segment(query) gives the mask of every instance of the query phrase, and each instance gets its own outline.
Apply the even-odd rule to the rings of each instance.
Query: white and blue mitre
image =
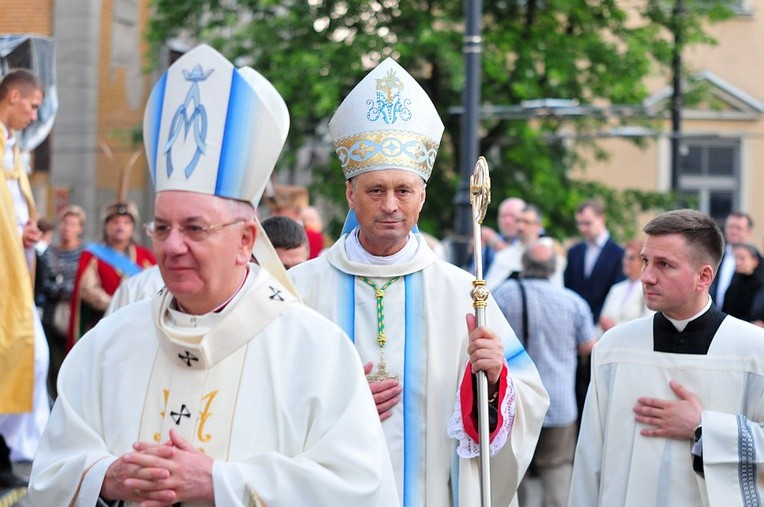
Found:
[[[257,205],[285,142],[289,127],[289,114],[286,104],[273,85],[255,70],[247,67],[237,69],[222,55],[207,45],[200,45],[179,58],[163,75],[151,93],[144,116],[144,143],[156,192],[167,190],[189,191],[251,202]]]
[[[200,45],[184,55],[171,65],[155,86],[150,96],[144,116],[144,144],[156,193],[170,190],[194,192],[250,202],[257,207],[284,145],[289,127],[289,114],[285,102],[273,85],[253,68],[236,68],[222,55],[207,45]],[[257,232],[253,253],[258,262],[299,298],[276,253],[259,222],[255,220]]]
[[[436,109],[427,94],[411,75],[392,59],[388,58],[374,69],[352,90],[339,107],[330,122],[329,127],[340,162],[346,179],[374,170],[395,169],[407,170],[419,174],[426,182],[431,174],[444,128]]]

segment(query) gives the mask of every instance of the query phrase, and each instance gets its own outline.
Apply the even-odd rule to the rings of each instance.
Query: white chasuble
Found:
[[[467,272],[438,259],[429,247],[415,234],[409,239],[419,243],[415,258],[391,265],[365,264],[351,261],[347,256],[345,235],[322,256],[294,267],[289,272],[304,302],[344,328],[353,341],[362,363],[373,362],[372,374],[377,372],[381,354],[377,339],[378,323],[377,300],[374,289],[360,277],[365,277],[379,287],[398,276],[384,291],[384,330],[386,341],[383,352],[388,374],[397,376],[402,383],[400,401],[392,410],[392,416],[382,423],[402,504],[406,506],[476,506],[480,504],[478,459],[461,459],[456,452],[458,441],[448,437],[447,431],[467,362],[468,334],[464,315],[473,311],[470,293],[472,278]],[[516,488],[530,461],[548,404],[548,398],[535,369],[492,297],[488,306],[488,324],[503,340],[509,369],[508,380],[514,390],[514,421],[508,441],[492,459],[492,497],[494,505],[505,507],[513,501]]]
[[[653,315],[621,324],[608,331],[595,347],[592,357],[592,377],[584,408],[576,453],[569,506],[578,507],[609,506],[739,506],[752,507],[761,505],[756,488],[756,463],[764,461],[764,438],[761,427],[764,422],[764,330],[728,316],[724,320],[714,336],[707,354],[682,354],[653,351]],[[648,426],[635,422],[633,409],[639,397],[651,397],[669,400],[679,399],[668,386],[673,378],[698,397],[702,406],[703,476],[693,470],[692,441],[642,436],[639,431]]]
[[[238,303],[239,294],[230,302],[231,310],[223,315],[211,314],[199,317],[171,310],[172,295],[167,291],[152,300],[152,313],[159,337],[160,348],[156,358],[148,387],[139,440],[160,443],[169,442],[169,432],[172,428],[196,447],[212,457],[226,459],[228,455],[230,421],[234,419],[239,387],[250,335],[236,331],[246,328],[255,336],[287,307],[284,300],[295,301],[292,296],[280,290],[280,300],[269,299],[274,287],[267,284],[258,286]],[[258,312],[252,312],[251,308],[258,308]]]
[[[167,442],[171,428],[214,459],[212,478],[216,506],[250,506],[256,496],[270,507],[303,505],[395,507],[398,496],[383,434],[357,353],[339,327],[298,302],[266,271],[252,265],[242,290],[220,313],[194,317],[171,309],[171,297],[166,293],[132,304],[105,318],[75,346],[64,363],[59,379],[59,394],[33,466],[29,494],[32,505],[95,506],[108,467],[138,441],[160,444]]]

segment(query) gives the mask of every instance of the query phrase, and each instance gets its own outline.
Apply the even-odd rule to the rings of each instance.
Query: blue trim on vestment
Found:
[[[248,82],[241,75],[237,69],[232,72],[228,104],[215,188],[215,195],[222,197],[240,199],[244,182],[244,173],[253,169],[248,159],[251,149],[252,138],[251,127],[256,123],[251,120],[259,114],[255,97]]]
[[[403,497],[403,507],[412,507],[418,505],[419,499],[424,497],[423,490],[425,486],[420,480],[420,465],[423,461],[424,451],[420,437],[423,433],[422,426],[426,414],[422,413],[422,404],[417,403],[415,393],[417,379],[426,379],[425,370],[426,366],[423,347],[425,331],[422,327],[421,315],[423,315],[422,297],[424,293],[422,272],[418,271],[404,276],[405,290],[405,340],[403,390],[404,444]]]
[[[459,477],[460,459],[455,448],[452,454],[451,467],[451,473],[450,477],[451,481],[452,501],[453,507],[459,507]]]
[[[423,292],[422,273],[420,271],[404,276],[405,306],[404,366],[402,402],[404,439],[403,506],[410,507],[418,505],[419,498],[423,498],[420,469],[419,464],[422,460],[424,451],[420,437],[423,433],[421,426],[425,416],[419,403],[416,402],[416,379],[426,379],[423,343],[424,332],[420,316],[423,315],[421,296]],[[354,344],[355,316],[355,276],[341,272],[338,322]]]
[[[338,325],[343,329],[353,343],[355,342],[355,338],[354,334],[355,328],[355,276],[350,274],[340,272],[341,279],[340,283],[345,287],[340,287],[339,294],[339,302]]]
[[[142,268],[137,265],[134,261],[124,254],[104,244],[96,243],[91,243],[84,248],[102,261],[108,264],[115,269],[130,277],[142,271]]]
[[[525,349],[517,342],[518,346],[514,348],[510,349],[505,345],[505,358],[507,362],[510,367],[516,367],[529,364],[531,360]]]
[[[756,507],[761,505],[758,492],[757,481],[758,477],[757,468],[756,448],[752,432],[744,415],[737,414],[738,438],[738,467],[739,485],[744,507]]]
[[[167,72],[165,72],[160,79],[151,95],[147,106],[152,129],[148,134],[148,143],[147,150],[150,168],[155,192],[157,179],[156,173],[157,165],[157,157],[159,142],[159,135],[161,127],[161,122],[165,93],[167,78]]]

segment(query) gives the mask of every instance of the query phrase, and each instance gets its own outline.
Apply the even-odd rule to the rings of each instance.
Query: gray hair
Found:
[[[554,250],[551,246],[542,242],[535,242],[527,247],[523,253],[521,259],[522,267],[521,278],[549,279],[554,273],[556,269],[556,258]]]

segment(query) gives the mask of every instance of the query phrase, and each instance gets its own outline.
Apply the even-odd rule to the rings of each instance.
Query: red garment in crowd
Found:
[[[82,251],[80,259],[71,300],[71,315],[69,323],[69,330],[67,336],[67,351],[71,349],[77,341],[103,317],[103,311],[97,310],[81,299],[80,286],[83,274],[89,265],[94,262],[97,264],[97,269],[102,288],[108,295],[113,295],[122,280],[130,277],[96,256],[86,249]],[[133,262],[143,269],[156,264],[156,260],[152,251],[139,245],[131,244],[128,250],[128,255]]]
[[[309,259],[312,259],[318,256],[320,252],[324,249],[324,241],[323,234],[319,231],[308,229],[306,227],[305,231],[308,238],[309,245],[310,249]]]

